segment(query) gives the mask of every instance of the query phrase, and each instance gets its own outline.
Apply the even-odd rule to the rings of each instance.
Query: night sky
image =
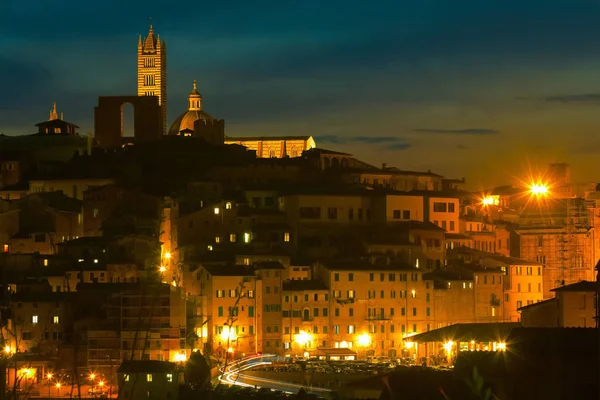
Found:
[[[193,79],[197,79],[206,112],[226,120],[226,135],[313,135],[320,147],[350,152],[358,158],[379,166],[382,162],[404,169],[431,170],[449,177],[466,176],[473,188],[509,182],[548,162],[569,161],[575,180],[589,182],[600,178],[596,169],[600,148],[600,0],[406,1],[226,0],[209,2],[108,0],[97,2],[62,0],[33,0],[29,2],[0,0],[0,132],[8,134],[34,133],[34,124],[46,119],[54,100],[68,121],[81,125],[82,134],[93,130],[93,110],[98,96],[136,94],[136,55],[138,34],[147,34],[150,16],[156,32],[167,41],[169,122],[186,109],[186,99]]]

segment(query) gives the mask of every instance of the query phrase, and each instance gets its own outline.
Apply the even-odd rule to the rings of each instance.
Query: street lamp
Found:
[[[53,374],[51,373],[47,373],[46,378],[47,376],[48,392],[48,396],[50,399],[51,395],[51,390],[50,392],[51,384],[51,380],[53,376]]]
[[[367,348],[372,345],[372,340],[371,336],[367,333],[363,333],[357,337],[357,344],[365,349],[365,360],[367,357]]]
[[[301,346],[303,346],[304,352],[302,353],[306,353],[306,350],[310,343],[312,338],[312,335],[307,332],[303,331],[300,331],[299,333],[295,335],[294,341]]]
[[[96,375],[93,373],[92,372],[89,376],[89,378],[92,384],[91,386],[92,392],[92,396],[95,397],[95,381]]]
[[[164,255],[164,258],[168,260],[171,259],[171,254],[170,252],[166,252]]]
[[[530,185],[529,190],[532,195],[538,197],[544,197],[548,195],[549,194],[549,190],[548,186],[542,183],[534,183]]]
[[[60,393],[61,383],[59,382],[57,382],[55,386],[57,388],[57,392],[59,398],[60,397]]]

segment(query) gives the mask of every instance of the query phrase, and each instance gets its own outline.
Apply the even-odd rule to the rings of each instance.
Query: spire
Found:
[[[155,50],[156,48],[156,39],[154,35],[154,32],[152,24],[150,24],[148,36],[146,38],[144,42],[143,49],[146,50]]]
[[[53,105],[53,109],[50,111],[49,118],[50,121],[59,119],[58,118],[58,116],[56,102],[54,102]]]
[[[138,46],[138,48],[142,48],[143,47],[142,36],[143,35],[139,35]]]
[[[193,89],[191,93],[189,94],[188,99],[188,110],[191,111],[200,111],[201,109],[201,104],[202,98],[200,94],[197,89],[197,84],[195,79],[193,82]]]

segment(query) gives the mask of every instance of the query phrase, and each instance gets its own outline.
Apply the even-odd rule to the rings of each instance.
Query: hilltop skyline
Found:
[[[147,33],[150,15],[156,32],[168,43],[169,125],[186,107],[186,97],[195,78],[208,112],[226,121],[226,135],[314,135],[318,146],[347,152],[374,165],[384,163],[404,169],[430,170],[451,178],[465,176],[472,190],[512,182],[549,162],[564,161],[572,165],[574,181],[595,181],[595,158],[600,151],[600,139],[594,138],[600,124],[596,109],[600,101],[600,52],[596,43],[600,30],[595,21],[600,14],[600,5],[588,1],[521,4],[515,1],[494,5],[466,1],[452,6],[433,1],[365,9],[357,2],[306,2],[297,5],[233,2],[226,5],[165,5],[156,1],[134,2],[122,6],[119,14],[112,13],[116,2],[111,1],[97,10],[85,5],[54,5],[52,10],[69,24],[47,19],[45,7],[23,11],[14,4],[0,4],[0,76],[9,77],[4,85],[9,96],[0,97],[0,132],[11,135],[34,133],[34,124],[45,119],[55,100],[67,120],[80,125],[82,134],[93,131],[93,110],[99,95],[120,95],[136,93],[136,48],[138,35]]]

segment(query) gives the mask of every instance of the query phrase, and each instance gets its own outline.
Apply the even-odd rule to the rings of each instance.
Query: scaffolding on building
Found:
[[[549,291],[553,288],[583,280],[590,279],[595,264],[593,256],[594,248],[592,224],[590,220],[588,208],[584,199],[578,198],[568,198],[540,204],[524,209],[521,214],[521,218],[517,233],[521,236],[520,245],[520,254],[521,258],[542,263],[544,267],[544,289],[545,297],[549,297]]]

